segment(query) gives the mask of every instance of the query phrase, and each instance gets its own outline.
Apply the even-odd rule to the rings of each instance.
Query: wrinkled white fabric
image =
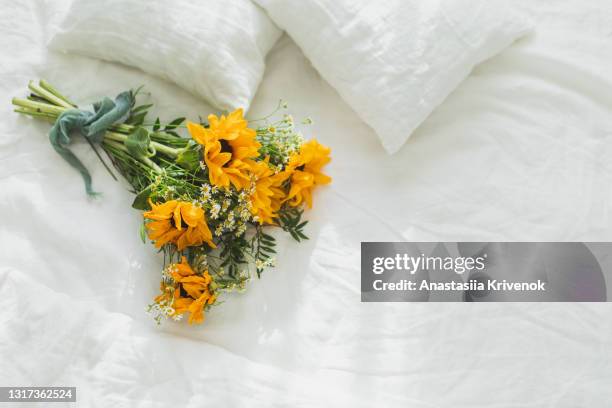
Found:
[[[431,113],[467,76],[474,66],[498,53],[528,30],[529,24],[523,17],[507,6],[509,0],[396,0],[390,1],[350,0],[254,0],[264,8],[278,25],[283,28],[301,48],[317,70],[339,93],[361,118],[375,130],[386,150],[391,154],[399,150],[414,131]]]
[[[315,208],[307,212],[309,241],[299,245],[279,234],[278,266],[251,283],[246,293],[226,296],[200,327],[171,323],[157,327],[143,309],[157,293],[162,259],[138,238],[140,214],[130,208],[132,195],[107,175],[87,145],[79,142],[74,150],[91,169],[96,190],[105,193],[99,200],[87,200],[78,174],[57,156],[47,141],[48,124],[13,114],[9,97],[24,95],[27,80],[43,77],[83,104],[144,82],[156,105],[153,114],[169,120],[183,114],[194,120],[212,109],[178,87],[130,68],[86,58],[46,52],[51,1],[0,1],[0,87],[0,259],[0,385],[78,385],[78,407],[324,407],[549,408],[604,407],[612,400],[612,304],[360,304],[359,241],[394,241],[612,240],[611,218],[612,210],[612,44],[609,40],[612,14],[607,0],[524,0],[521,8],[535,17],[535,33],[481,66],[431,115],[397,155],[390,159],[370,129],[319,76],[295,44],[285,36],[269,55],[266,73],[249,115],[260,118],[274,109],[279,98],[287,100],[297,121],[310,115],[316,123],[302,130],[334,149],[328,171],[335,181],[315,193]]]
[[[51,48],[59,50],[122,63],[172,81],[187,90],[202,97],[217,108],[230,110],[241,107],[247,110],[261,80],[265,66],[265,56],[282,34],[261,9],[249,0],[234,0],[230,2],[219,0],[194,1],[188,0],[169,1],[165,0],[74,0],[50,43]]]

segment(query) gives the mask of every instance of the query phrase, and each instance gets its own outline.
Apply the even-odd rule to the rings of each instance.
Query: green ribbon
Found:
[[[77,157],[67,147],[71,141],[70,134],[76,130],[91,143],[101,143],[107,129],[125,116],[133,105],[133,97],[131,92],[126,91],[119,94],[114,101],[107,97],[93,105],[93,112],[79,109],[73,109],[67,110],[60,114],[52,128],[49,135],[50,143],[60,156],[81,174],[84,181],[87,194],[93,196],[99,194],[93,191],[91,175],[87,169]]]

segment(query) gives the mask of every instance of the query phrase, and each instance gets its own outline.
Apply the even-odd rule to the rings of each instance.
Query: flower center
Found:
[[[226,152],[233,153],[232,147],[231,146],[227,140],[221,139],[220,141],[221,147],[221,151],[222,153]]]

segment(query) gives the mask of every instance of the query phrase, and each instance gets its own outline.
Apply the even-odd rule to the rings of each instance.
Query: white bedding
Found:
[[[11,113],[10,97],[22,96],[28,80],[43,77],[84,103],[144,83],[166,118],[207,113],[210,108],[175,86],[125,67],[78,57],[54,55],[45,51],[46,25],[53,13],[48,1],[0,1],[0,117],[0,385],[78,386],[78,406],[123,407],[279,406],[416,407],[606,407],[612,399],[612,304],[361,304],[359,289],[359,242],[363,240],[535,240],[612,240],[612,8],[607,0],[521,1],[535,16],[537,32],[481,66],[442,104],[395,157],[386,154],[370,130],[319,77],[295,45],[285,36],[269,55],[264,81],[251,107],[250,117],[260,117],[275,107],[279,97],[289,101],[295,117],[313,116],[315,124],[307,131],[334,150],[329,171],[335,181],[315,196],[315,208],[308,213],[310,241],[300,245],[283,239],[276,267],[251,284],[249,291],[214,309],[200,328],[170,323],[157,328],[143,309],[157,290],[161,260],[138,239],[139,213],[130,210],[131,194],[107,175],[85,144],[75,150],[92,171],[95,190],[105,192],[102,200],[87,200],[79,176],[56,155],[45,138],[50,126]]]

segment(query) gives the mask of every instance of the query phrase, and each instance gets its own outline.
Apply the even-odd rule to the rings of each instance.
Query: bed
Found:
[[[520,1],[536,22],[535,32],[479,66],[427,120],[397,154],[389,156],[364,123],[317,73],[290,38],[284,35],[267,58],[265,76],[252,105],[249,117],[260,117],[273,110],[280,98],[289,102],[295,118],[312,117],[316,122],[306,130],[333,149],[333,160],[328,169],[334,184],[319,191],[309,216],[308,241],[301,246],[281,237],[277,266],[209,315],[205,324],[197,328],[171,323],[157,327],[143,309],[157,290],[160,260],[138,238],[140,219],[137,211],[126,211],[133,200],[125,185],[110,179],[101,165],[89,166],[104,198],[88,201],[74,172],[55,156],[46,137],[49,126],[14,114],[9,102],[30,79],[44,78],[87,102],[143,83],[152,94],[156,110],[172,117],[184,111],[194,117],[213,108],[175,86],[125,66],[46,51],[47,23],[55,17],[51,2],[33,0],[20,2],[1,1],[0,47],[4,56],[0,69],[0,205],[0,321],[0,385],[77,386],[79,406],[150,407],[269,406],[551,407],[603,407],[612,400],[612,306],[606,303],[466,304],[360,304],[360,241],[608,241],[612,240],[612,8],[606,0]],[[94,154],[83,143],[75,148],[84,161],[94,163]]]

